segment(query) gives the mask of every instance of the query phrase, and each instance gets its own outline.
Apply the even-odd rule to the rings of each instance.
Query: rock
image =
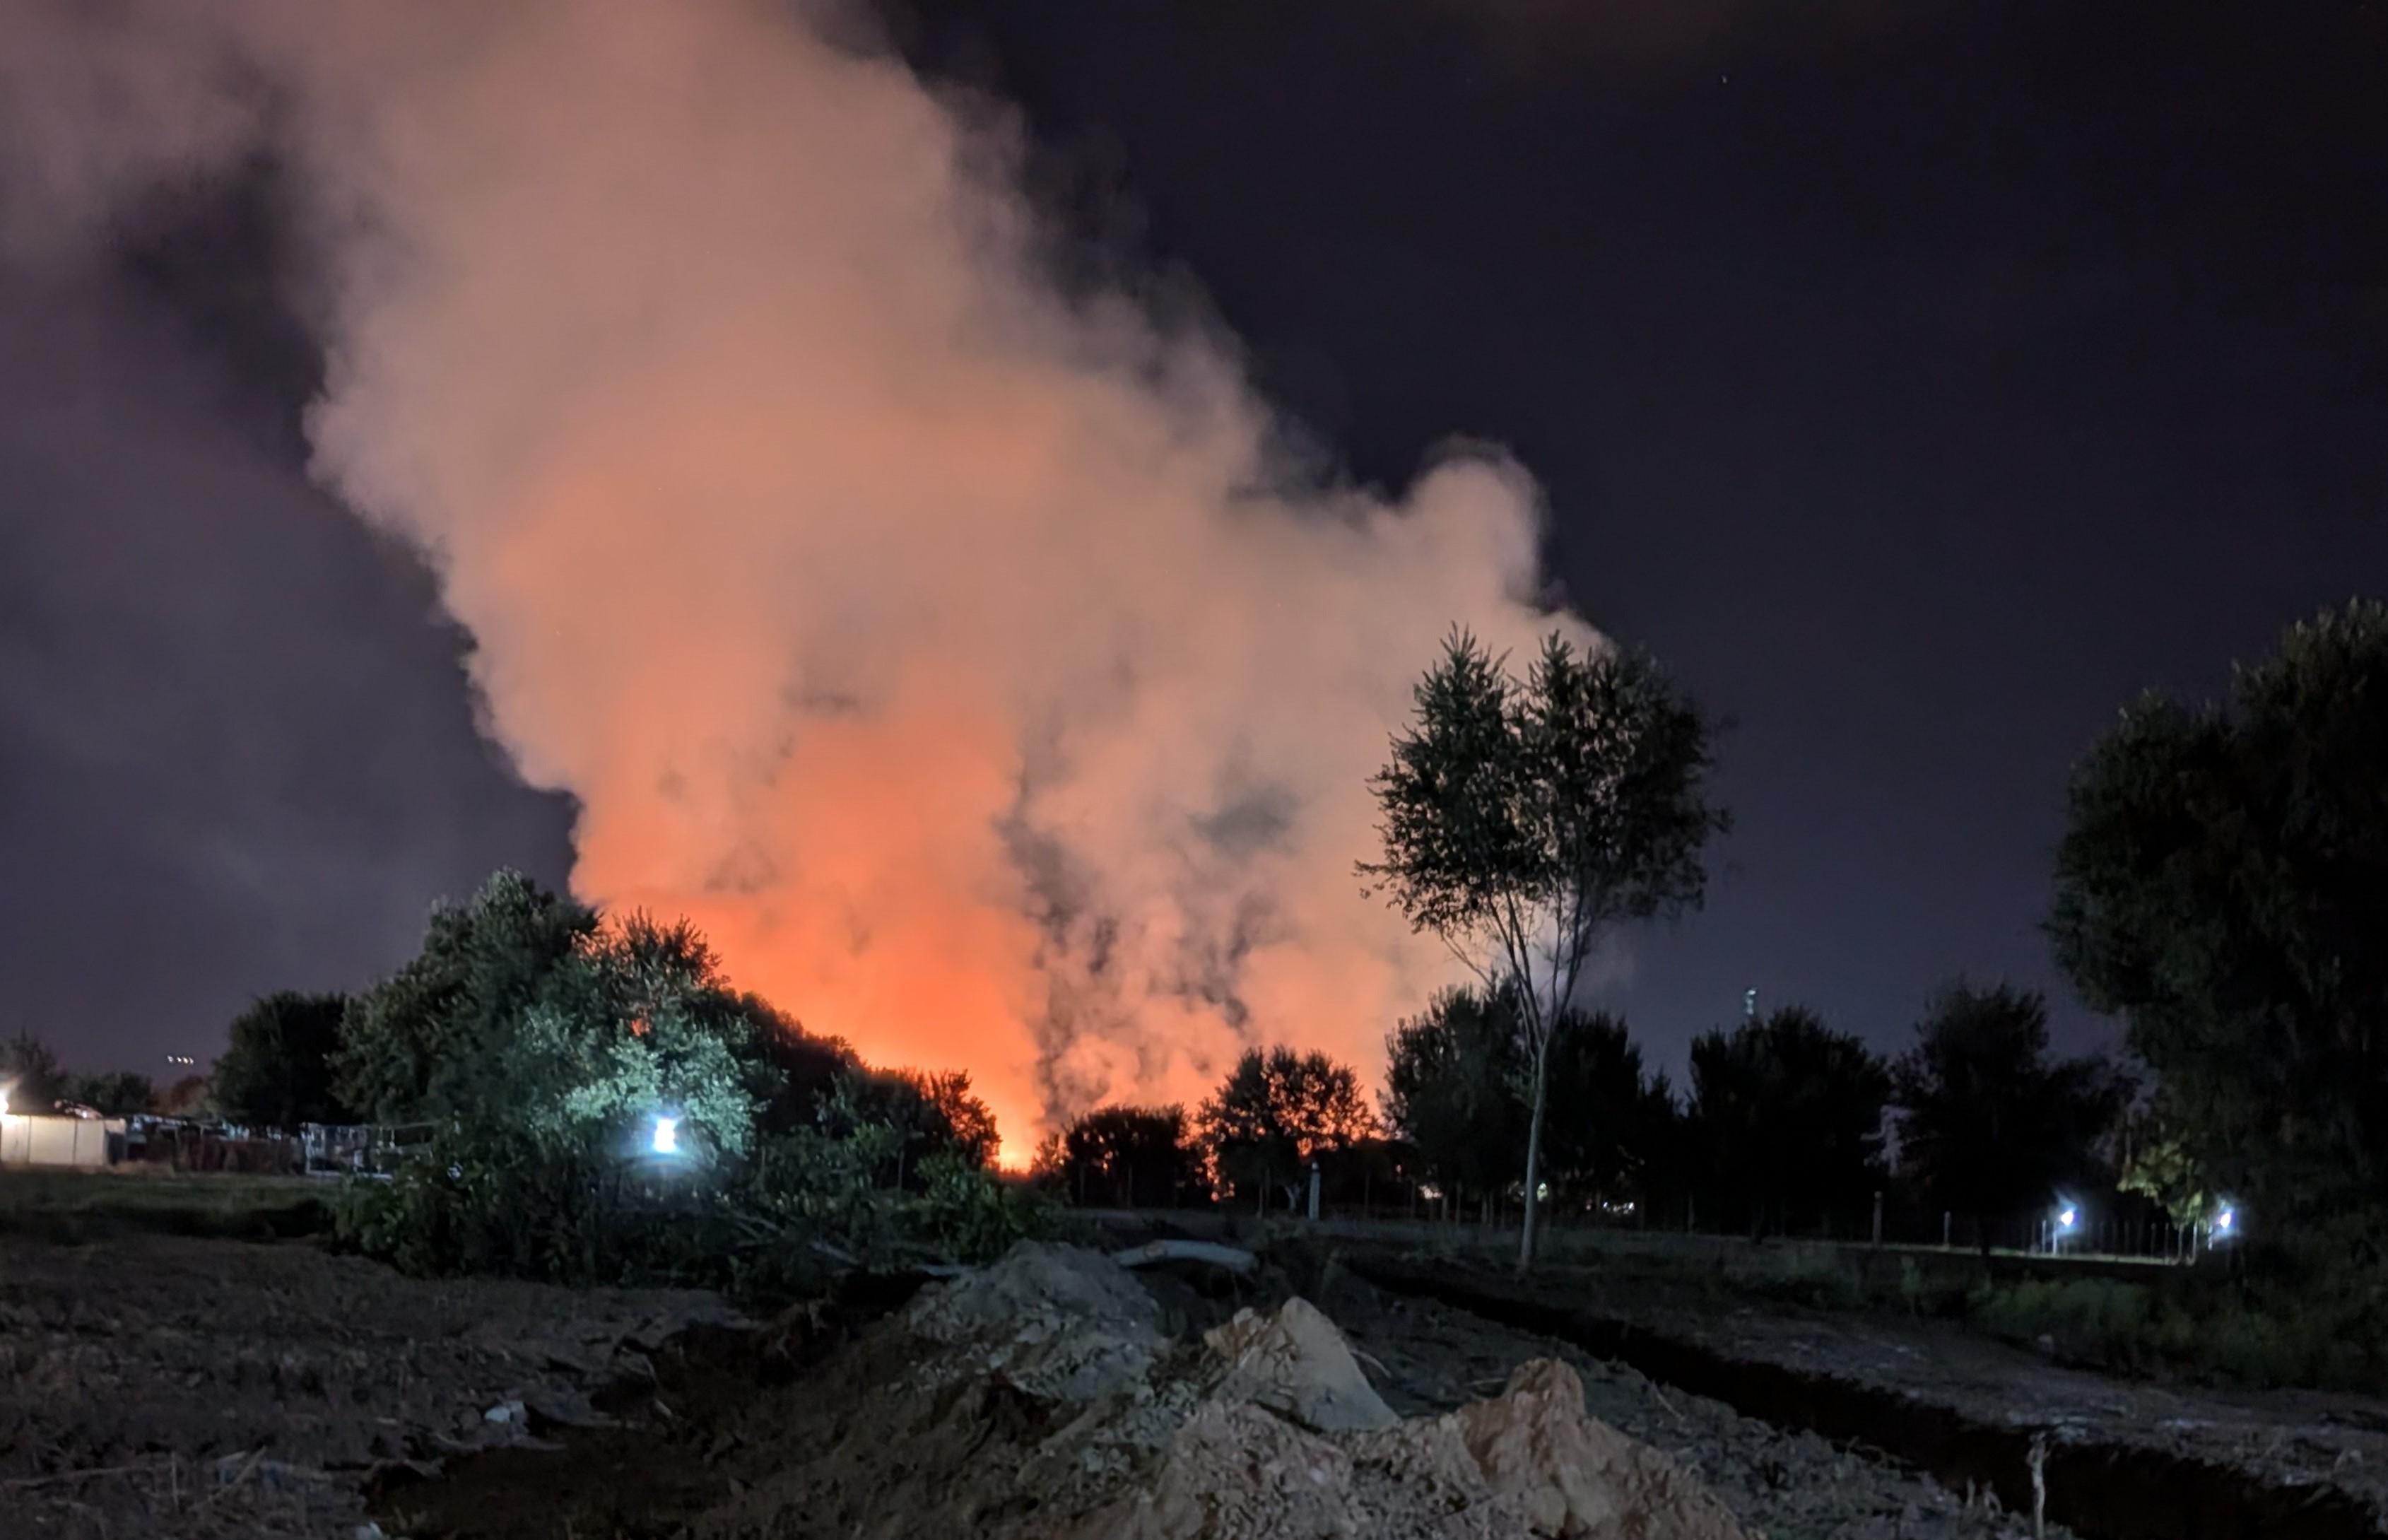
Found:
[[[1222,1401],[1248,1401],[1286,1416],[1315,1432],[1352,1432],[1386,1429],[1400,1420],[1366,1379],[1340,1331],[1327,1317],[1298,1296],[1270,1316],[1248,1308],[1205,1335],[1205,1343],[1226,1365],[1212,1394]]]

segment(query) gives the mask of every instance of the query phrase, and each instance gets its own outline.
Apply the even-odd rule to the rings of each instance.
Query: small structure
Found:
[[[0,1166],[101,1169],[120,1164],[125,1158],[127,1124],[124,1119],[0,1113]]]

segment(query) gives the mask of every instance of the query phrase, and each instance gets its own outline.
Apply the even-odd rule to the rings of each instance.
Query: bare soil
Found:
[[[303,1242],[260,1243],[134,1233],[84,1245],[0,1236],[0,1532],[12,1536],[177,1537],[349,1535],[368,1521],[366,1492],[400,1483],[464,1450],[538,1444],[561,1422],[587,1419],[590,1393],[642,1371],[648,1354],[694,1323],[733,1318],[716,1297],[684,1292],[569,1291],[496,1281],[422,1281]]]
[[[2258,1522],[2275,1530],[2293,1514],[2297,1533],[2375,1532],[2388,1510],[2388,1406],[2365,1396],[2308,1391],[2230,1389],[2154,1378],[2128,1379],[2064,1364],[2063,1343],[2045,1338],[2035,1347],[2017,1346],[1944,1321],[1885,1312],[1828,1311],[1685,1288],[1613,1269],[1559,1267],[1540,1271],[1529,1285],[1478,1270],[1469,1286],[1478,1292],[1568,1312],[1594,1331],[1569,1331],[1575,1339],[1638,1338],[1647,1360],[1679,1356],[1646,1346],[1685,1347],[1736,1368],[1783,1371],[1777,1381],[1848,1386],[1957,1426],[2046,1439],[2051,1483],[2067,1451],[2096,1451],[2097,1459],[2074,1464],[2107,1490],[2137,1472],[2207,1472],[2198,1504],[2210,1508],[2224,1500],[2271,1517]],[[2025,1480],[2020,1461],[2010,1457],[1981,1474],[2013,1494]],[[2129,1532],[2129,1515],[2117,1515],[2109,1531]]]
[[[1137,1491],[1210,1499],[1225,1482],[1340,1481],[1338,1514],[1415,1509],[1418,1470],[1449,1457],[1430,1420],[1463,1434],[1535,1359],[1571,1368],[1586,1411],[1709,1494],[1735,1521],[1776,1539],[1941,1540],[2034,1533],[2028,1510],[1940,1483],[1894,1457],[1756,1420],[1564,1342],[1371,1284],[1327,1258],[1238,1285],[1200,1269],[1147,1274],[1083,1305],[1111,1324],[1090,1333],[1077,1316],[1010,1332],[904,1290],[808,1305],[759,1328],[709,1294],[411,1279],[300,1241],[260,1243],[131,1234],[87,1245],[0,1236],[0,1534],[141,1540],[382,1534],[435,1537],[771,1537],[775,1540],[1230,1533],[1164,1528]],[[1665,1324],[1743,1354],[1825,1365],[2055,1426],[2080,1416],[2346,1486],[2388,1471],[2388,1418],[2342,1398],[2217,1396],[2104,1380],[1915,1324],[1757,1307],[1690,1312]],[[1241,1307],[1270,1311],[1298,1293],[1336,1327],[1365,1380],[1217,1409],[1199,1440],[1177,1440],[1223,1348],[1261,1339],[1252,1326],[1223,1331]],[[1455,1488],[1447,1535],[1507,1534],[1501,1514]],[[1630,1304],[1656,1324],[1668,1305],[1645,1298]],[[1035,1316],[1038,1289],[1003,1305]],[[1283,1445],[1255,1453],[1258,1429]]]

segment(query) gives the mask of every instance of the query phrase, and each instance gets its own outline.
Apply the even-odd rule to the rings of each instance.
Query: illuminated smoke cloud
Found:
[[[242,53],[270,87],[260,109],[312,189],[327,286],[328,388],[310,422],[321,476],[365,515],[425,550],[470,633],[488,728],[529,781],[578,799],[576,888],[591,900],[692,916],[743,983],[882,1063],[970,1068],[1022,1154],[1038,1120],[1114,1097],[1196,1098],[1244,1043],[1291,1040],[1377,1065],[1386,1028],[1454,966],[1359,887],[1353,863],[1375,853],[1369,776],[1445,631],[1462,622],[1504,648],[1532,643],[1537,493],[1497,452],[1447,456],[1396,500],[1345,487],[1287,489],[1265,408],[1218,337],[1163,331],[1122,298],[1065,297],[1047,278],[997,121],[938,99],[896,61],[839,51],[776,8],[728,2],[337,6],[310,1],[238,9]]]

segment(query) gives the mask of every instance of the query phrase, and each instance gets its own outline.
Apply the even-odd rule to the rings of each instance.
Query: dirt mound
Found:
[[[1555,1359],[1535,1359],[1517,1368],[1500,1397],[1472,1405],[1437,1420],[1454,1430],[1492,1488],[1517,1504],[1535,1534],[1579,1540],[1739,1540],[1747,1534],[1730,1512],[1666,1455],[1587,1415],[1581,1382],[1573,1368]]]
[[[904,1393],[881,1380],[864,1394],[883,1410],[851,1423],[829,1462],[841,1470],[832,1508],[886,1523],[921,1498],[920,1457],[932,1447],[970,1445],[967,1470],[938,1461],[939,1516],[946,1526],[1003,1534],[1072,1535],[1083,1540],[1320,1540],[1335,1536],[1424,1540],[1743,1540],[1744,1532],[1671,1461],[1586,1415],[1581,1383],[1567,1366],[1544,1360],[1518,1369],[1501,1397],[1444,1416],[1401,1420],[1385,1402],[1332,1320],[1300,1297],[1269,1313],[1248,1309],[1204,1334],[1200,1347],[1166,1342],[1154,1302],[1133,1277],[1099,1254],[1064,1246],[1022,1245],[995,1266],[936,1286],[915,1302],[905,1321],[925,1355],[904,1381],[947,1390],[909,1413]],[[999,1404],[1009,1409],[993,1434],[970,1430]]]
[[[1678,1468],[1586,1416],[1581,1384],[1562,1365],[1528,1365],[1496,1401],[1404,1420],[1391,1410],[1333,1321],[1302,1298],[1269,1312],[1245,1311],[1194,1340],[1172,1340],[1157,1325],[1162,1312],[1136,1277],[1095,1252],[1028,1244],[993,1266],[940,1282],[768,1392],[716,1403],[696,1384],[658,1383],[650,1432],[677,1448],[668,1458],[651,1444],[641,1456],[690,1497],[656,1533],[685,1533],[701,1540],[899,1540],[921,1534],[957,1540],[1747,1540]],[[625,1432],[606,1457],[629,1458],[636,1439]]]
[[[1327,1317],[1299,1296],[1270,1314],[1245,1308],[1229,1322],[1205,1333],[1204,1343],[1225,1363],[1225,1370],[1211,1394],[1217,1400],[1251,1402],[1316,1432],[1353,1432],[1388,1428],[1399,1419],[1365,1378],[1344,1338]]]
[[[1155,1301],[1127,1272],[1100,1254],[1073,1246],[1031,1241],[1019,1243],[997,1263],[923,1289],[906,1314],[908,1326],[918,1335],[954,1350],[929,1367],[944,1377],[989,1371],[1034,1396],[1083,1402],[1128,1392],[1144,1381],[1166,1343]]]
[[[1414,1419],[1338,1435],[1307,1432],[1256,1402],[1211,1401],[1178,1429],[1157,1471],[1079,1528],[1078,1540],[1319,1540],[1329,1536],[1400,1540],[1750,1540],[1733,1516],[1668,1457],[1588,1416],[1575,1371],[1553,1359],[1521,1365],[1500,1397],[1442,1417]],[[1299,1328],[1307,1336],[1334,1332],[1323,1317]]]

